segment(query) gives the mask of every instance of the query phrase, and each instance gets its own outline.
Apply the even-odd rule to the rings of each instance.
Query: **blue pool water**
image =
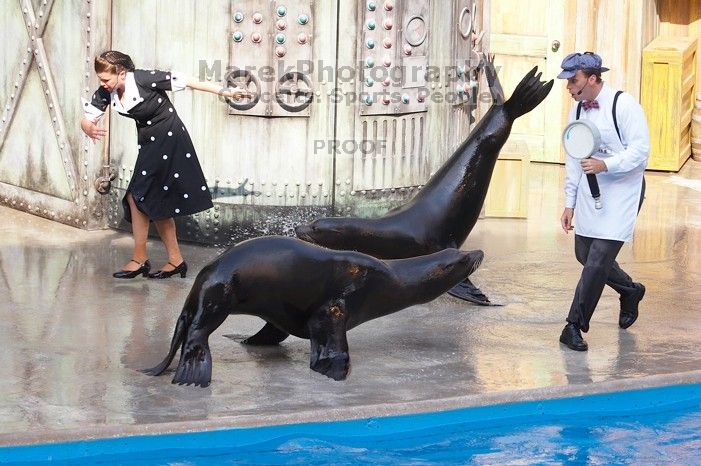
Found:
[[[222,465],[257,464],[365,464],[369,465],[486,464],[512,465],[533,464],[660,464],[701,465],[701,383],[560,399],[516,403],[414,415],[385,417],[361,420],[222,430],[211,432],[134,437],[33,446],[0,448],[0,462],[37,463],[53,459],[52,464]]]

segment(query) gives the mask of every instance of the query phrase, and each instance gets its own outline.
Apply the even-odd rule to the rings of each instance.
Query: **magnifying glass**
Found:
[[[599,130],[593,123],[588,120],[576,120],[566,126],[562,136],[563,145],[567,154],[572,157],[579,160],[584,159],[589,157],[598,151],[601,145],[601,136]],[[587,179],[595,204],[595,209],[601,209],[602,207],[600,191],[597,179],[595,174],[587,174]]]

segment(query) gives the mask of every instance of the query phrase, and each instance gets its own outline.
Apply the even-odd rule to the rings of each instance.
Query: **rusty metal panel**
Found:
[[[476,96],[482,79],[477,72],[457,74],[457,63],[471,64],[472,50],[478,46],[470,30],[481,31],[481,13],[472,0],[455,0],[448,2],[432,2],[408,0],[389,1],[343,2],[340,18],[356,18],[355,24],[339,23],[339,37],[357,38],[356,48],[339,48],[339,68],[351,68],[356,64],[354,79],[346,79],[339,73],[338,87],[343,103],[338,108],[335,207],[337,213],[364,216],[381,215],[389,208],[404,202],[415,194],[467,136],[478,115],[464,90],[471,77],[478,85],[469,89]],[[367,84],[368,74],[379,67],[391,68],[394,63],[399,63],[403,76],[425,69],[424,80],[403,78],[387,83],[374,80]],[[374,98],[367,99],[368,90],[379,86],[380,91],[399,93],[408,97],[406,107]],[[471,12],[477,11],[474,21],[465,21],[465,7]],[[418,97],[422,91],[427,93],[420,103]],[[458,35],[464,43],[458,44]]]
[[[91,189],[95,168],[90,149],[80,150],[85,141],[78,129],[79,98],[88,80],[86,76],[89,64],[85,61],[91,45],[91,12],[103,10],[87,1],[53,0],[32,1],[18,0],[4,2],[1,27],[4,42],[15,47],[4,47],[0,74],[3,78],[3,86],[8,92],[0,97],[3,113],[0,128],[0,203],[65,223],[85,228],[102,227],[102,209],[96,192]]]
[[[21,97],[15,110],[17,114],[12,123],[11,130],[4,142],[0,166],[0,180],[5,183],[58,198],[71,201],[75,188],[74,180],[70,180],[65,173],[59,144],[51,131],[52,123],[48,112],[42,111],[44,95],[37,70],[29,70],[29,76],[23,87]]]
[[[230,69],[227,75],[227,83],[246,88],[254,97],[238,102],[230,102],[230,113],[252,116],[299,116],[306,117],[310,115],[311,105],[314,99],[314,90],[317,85],[312,72],[314,63],[311,43],[314,36],[314,20],[316,13],[313,2],[302,0],[260,2],[256,0],[231,0]]]
[[[427,111],[428,105],[427,100],[426,75],[428,71],[430,44],[430,0],[402,0],[381,2],[369,1],[359,10],[359,33],[357,42],[359,63],[363,70],[358,83],[358,93],[363,104],[357,108],[361,115],[401,114]]]

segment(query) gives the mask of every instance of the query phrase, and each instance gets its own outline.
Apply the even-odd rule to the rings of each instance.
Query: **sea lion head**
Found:
[[[320,218],[308,224],[299,225],[295,228],[296,236],[303,241],[310,243],[324,246],[333,249],[348,249],[349,244],[347,245],[349,238],[355,238],[360,232],[358,228],[353,225],[356,219],[352,219],[341,217],[330,217],[328,218]]]
[[[464,280],[476,270],[482,262],[484,254],[481,250],[463,251],[457,249],[450,248],[428,255],[422,256],[421,273],[413,273],[414,283],[405,282],[408,286],[420,288],[427,298],[432,299],[442,294]]]

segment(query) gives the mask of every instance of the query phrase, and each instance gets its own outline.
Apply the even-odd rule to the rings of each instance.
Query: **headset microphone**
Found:
[[[578,96],[582,94],[583,90],[587,85],[589,83],[585,83],[576,95]]]

